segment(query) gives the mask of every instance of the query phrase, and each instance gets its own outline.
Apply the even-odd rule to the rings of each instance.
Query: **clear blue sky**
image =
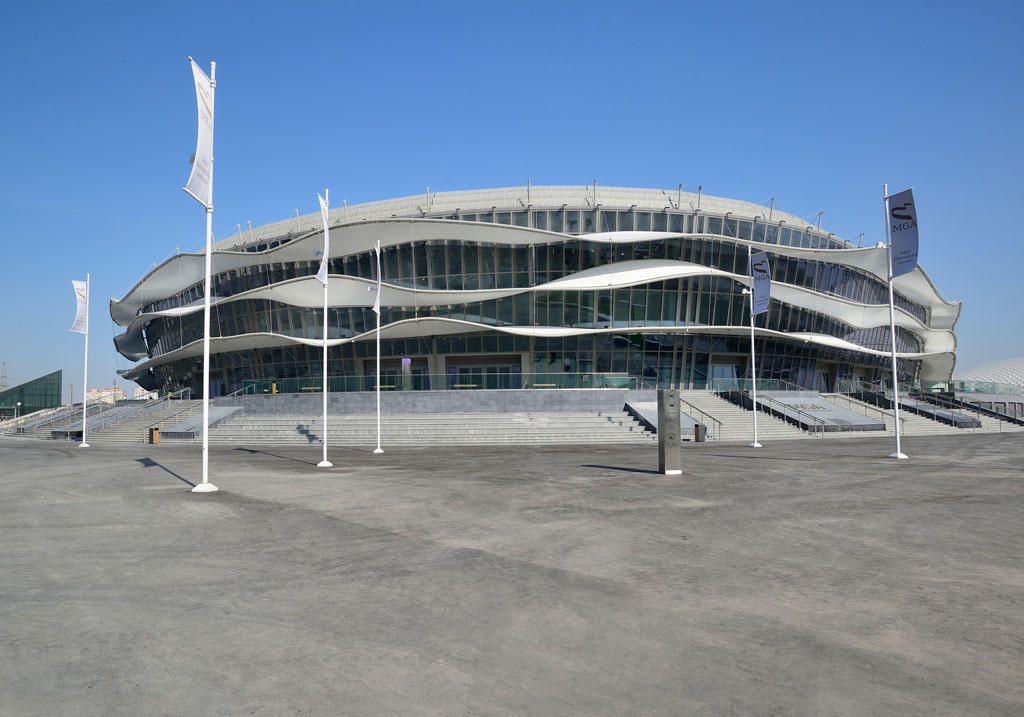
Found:
[[[824,226],[850,240],[882,238],[881,184],[915,188],[922,234],[921,262],[947,298],[965,301],[959,328],[959,368],[1024,354],[1024,333],[1019,311],[1024,244],[1015,214],[1022,206],[1024,86],[1024,2],[796,3],[597,2],[163,3],[22,3],[8,5],[0,31],[4,99],[0,122],[0,210],[5,248],[0,274],[7,309],[0,314],[0,356],[13,383],[59,368],[81,390],[81,336],[67,333],[74,311],[70,279],[93,273],[90,386],[107,386],[128,363],[113,351],[107,299],[124,294],[151,266],[179,248],[200,247],[204,224],[202,209],[182,192],[196,133],[194,97],[186,56],[218,63],[214,234],[224,237],[250,218],[256,225],[316,210],[315,191],[328,186],[333,198],[357,202],[421,192],[525,184],[598,183],[623,186],[704,188],[711,194],[764,202],[774,193],[779,208],[808,217],[824,209]]]

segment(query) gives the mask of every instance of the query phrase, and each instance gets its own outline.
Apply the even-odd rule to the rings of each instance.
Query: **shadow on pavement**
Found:
[[[584,464],[580,467],[587,468],[592,468],[617,471],[646,474],[661,475],[660,471],[656,470],[638,468],[593,464]]]
[[[304,460],[284,455],[277,454],[262,450],[250,449],[248,448],[238,447],[233,450],[244,452],[251,454],[260,454],[281,459],[300,463],[302,464],[316,467],[318,462]]]
[[[159,463],[148,457],[145,458],[135,459],[144,467],[156,467],[160,468],[179,480],[193,487],[197,485]]]

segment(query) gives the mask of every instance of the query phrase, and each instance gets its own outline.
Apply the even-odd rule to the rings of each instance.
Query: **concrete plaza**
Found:
[[[659,476],[656,447],[456,448],[330,451],[336,469],[317,470],[320,448],[214,448],[211,473],[220,493],[199,496],[188,491],[200,470],[197,446],[96,446],[87,450],[58,442],[0,438],[0,714],[538,714],[778,714],[849,715],[1022,714],[1024,702],[1024,435],[988,435],[908,439],[909,462],[885,459],[892,443],[876,440],[778,442],[758,451],[736,445],[685,445],[683,478]]]

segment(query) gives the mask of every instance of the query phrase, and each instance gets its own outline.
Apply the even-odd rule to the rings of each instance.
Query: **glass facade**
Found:
[[[414,358],[441,374],[461,361],[501,356],[509,371],[546,375],[554,372],[625,374],[648,386],[704,388],[714,377],[749,376],[748,304],[741,284],[730,277],[702,276],[656,281],[632,287],[562,291],[535,288],[585,271],[624,262],[672,261],[712,268],[742,276],[747,274],[747,249],[734,239],[763,243],[772,261],[773,282],[871,306],[886,306],[889,287],[875,276],[830,259],[826,252],[805,259],[773,254],[772,245],[824,250],[849,249],[851,245],[825,233],[728,215],[718,216],[695,212],[565,207],[558,209],[525,208],[433,215],[440,219],[501,224],[577,235],[564,239],[538,233],[536,245],[503,245],[482,241],[442,240],[413,241],[381,249],[383,282],[416,291],[521,290],[512,296],[467,303],[382,308],[382,326],[403,320],[436,317],[473,322],[495,330],[382,341],[382,359]],[[758,336],[758,375],[828,391],[844,378],[874,378],[888,365],[886,357],[818,345],[798,337]],[[323,309],[297,307],[264,298],[225,302],[213,307],[210,327],[214,338],[264,333],[311,340],[322,338]],[[322,348],[292,345],[213,355],[214,393],[237,391],[246,382],[319,377]],[[812,334],[834,337],[868,350],[890,351],[889,326],[858,328],[829,315],[773,299],[768,313],[757,318],[758,327],[782,334]],[[221,298],[315,274],[319,261],[278,261],[269,253],[265,263],[214,274],[212,292]],[[143,334],[150,358],[157,358],[202,339],[202,313],[153,319]],[[201,384],[201,361],[190,358],[155,366],[138,380],[146,387],[171,389]],[[329,373],[334,379],[364,375],[373,361],[373,341],[357,341],[330,349]],[[376,315],[367,307],[329,309],[329,338],[353,338],[376,328]],[[376,279],[376,257],[368,251],[330,260],[331,274]],[[200,303],[203,291],[201,282],[141,308],[143,313]],[[578,236],[592,232],[651,231],[680,234],[626,243],[600,243]],[[502,327],[557,327],[596,331],[587,335],[557,338],[503,334]],[[896,304],[925,324],[930,320],[928,307],[897,293]],[[898,352],[923,352],[922,339],[899,327],[896,338]],[[913,379],[919,367],[916,361],[899,362],[904,379]],[[290,238],[256,244],[266,250]]]
[[[16,412],[21,415],[48,408],[53,408],[62,405],[62,369],[0,392],[0,416],[5,418],[14,416]]]

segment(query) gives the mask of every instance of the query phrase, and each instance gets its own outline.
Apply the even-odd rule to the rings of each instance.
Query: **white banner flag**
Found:
[[[771,287],[771,274],[768,256],[766,252],[759,252],[752,255],[750,261],[750,268],[752,284],[752,313],[756,315],[767,312],[769,308]]]
[[[197,142],[190,175],[184,190],[205,207],[210,208],[212,196],[213,132],[214,126],[214,95],[211,81],[195,62],[190,59],[195,84],[198,114],[198,125]]]
[[[888,218],[890,229],[892,276],[895,277],[912,272],[916,268],[918,261],[918,228],[916,210],[911,188],[889,197],[889,214]]]
[[[373,306],[373,310],[379,317],[381,308],[381,284],[382,280],[381,269],[381,257],[379,239],[375,247],[377,263],[377,285],[376,294]]]
[[[328,280],[329,245],[328,208],[327,200],[318,194],[324,234],[323,255],[316,277],[324,286],[327,286]]]
[[[87,334],[88,330],[88,290],[87,283],[83,281],[72,280],[73,288],[76,296],[77,306],[76,315],[70,331],[83,334]]]

